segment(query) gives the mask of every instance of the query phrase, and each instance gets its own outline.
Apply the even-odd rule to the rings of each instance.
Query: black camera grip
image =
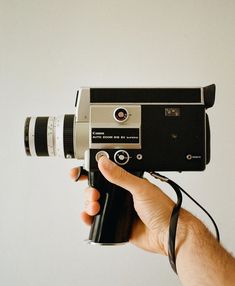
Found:
[[[132,195],[126,190],[122,188],[107,181],[104,177],[98,170],[94,172],[89,172],[89,185],[97,189],[100,193],[100,197],[99,201],[100,205],[100,209],[99,213],[95,216],[91,228],[89,236],[89,241],[94,243],[107,244],[114,244],[128,242],[131,234],[132,224],[134,219],[136,215],[134,208]],[[142,177],[142,172],[132,173],[137,176]]]

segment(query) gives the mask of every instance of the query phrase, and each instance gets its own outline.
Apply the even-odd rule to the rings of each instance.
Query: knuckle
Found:
[[[95,188],[92,194],[92,199],[95,201],[99,200],[100,196],[100,192],[97,190]]]
[[[122,181],[125,177],[126,175],[126,171],[123,169],[119,167],[116,169],[116,173],[115,171],[113,175],[114,180],[118,182]]]
[[[86,210],[87,214],[91,215],[92,216],[96,215],[99,211],[100,207],[99,203],[95,201],[93,202],[88,202],[87,207],[86,205]]]

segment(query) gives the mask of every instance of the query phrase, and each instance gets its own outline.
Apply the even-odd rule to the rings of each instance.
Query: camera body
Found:
[[[82,88],[78,91],[75,104],[76,108],[75,115],[65,115],[58,117],[28,117],[25,122],[24,137],[26,154],[30,156],[53,156],[80,159],[84,160],[84,168],[88,173],[90,186],[97,188],[100,193],[100,211],[94,218],[89,237],[89,242],[111,245],[128,241],[131,233],[132,223],[136,216],[132,197],[129,192],[116,185],[112,184],[105,179],[97,167],[100,156],[106,156],[119,165],[135,175],[141,177],[145,171],[203,171],[210,160],[210,128],[206,109],[213,106],[215,99],[215,84],[201,88]]]
[[[97,165],[97,160],[100,155],[106,155],[112,160],[126,169],[132,171],[150,171],[154,170],[163,171],[203,171],[210,160],[210,130],[208,117],[205,110],[213,105],[215,98],[215,84],[204,88],[100,88],[80,89],[77,95],[76,106],[75,125],[77,124],[76,132],[75,149],[80,151],[75,153],[75,157],[80,158],[85,155],[85,166],[88,171],[93,171],[98,170]],[[81,126],[85,121],[89,125],[85,128],[88,133],[86,136],[78,134]],[[79,143],[80,138],[86,138],[87,142]],[[81,146],[84,146],[84,150],[81,150]]]

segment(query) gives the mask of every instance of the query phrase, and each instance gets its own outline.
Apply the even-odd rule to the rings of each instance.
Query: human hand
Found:
[[[133,197],[135,210],[140,218],[134,222],[130,241],[137,246],[146,250],[167,255],[168,227],[172,210],[174,205],[173,201],[156,186],[149,182],[148,180],[137,177],[129,173],[105,157],[105,155],[99,159],[98,165],[99,169],[105,178],[112,183],[118,185],[131,193]],[[99,198],[100,196],[99,191],[91,187],[85,188],[85,210],[82,212],[81,217],[84,222],[89,225],[93,222],[93,217],[100,211]],[[71,175],[72,179],[76,179],[78,172],[78,168],[71,169]]]
[[[233,285],[234,279],[235,260],[218,242],[207,229],[203,223],[186,210],[181,209],[177,227],[176,247],[177,261],[177,271],[180,279],[183,285],[200,285],[202,280],[208,285]],[[174,204],[174,202],[157,187],[147,180],[135,176],[129,173],[105,157],[104,156],[99,159],[98,166],[100,171],[107,180],[129,191],[132,195],[135,209],[139,217],[133,224],[130,242],[143,249],[157,253],[167,255],[168,251],[168,231],[170,218]],[[98,213],[100,208],[99,201],[99,191],[93,188],[89,187],[85,189],[85,209],[81,216],[82,220],[89,225],[92,223],[94,215]],[[75,180],[78,175],[78,168],[71,169],[71,177]],[[82,175],[81,179],[88,179]]]

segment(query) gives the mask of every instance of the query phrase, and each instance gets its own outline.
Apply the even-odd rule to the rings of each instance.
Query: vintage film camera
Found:
[[[215,98],[215,84],[201,88],[82,88],[78,91],[75,104],[76,110],[75,114],[56,117],[28,117],[25,122],[24,137],[26,154],[30,156],[54,156],[84,160],[84,169],[88,172],[89,184],[99,190],[101,194],[100,201],[101,208],[99,214],[95,216],[91,229],[89,238],[90,242],[104,244],[113,244],[125,242],[129,240],[133,220],[136,216],[131,195],[125,190],[108,182],[101,174],[98,169],[97,162],[100,156],[106,156],[130,172],[141,177],[145,171],[203,171],[210,160],[210,133],[209,122],[206,109],[213,106]]]

